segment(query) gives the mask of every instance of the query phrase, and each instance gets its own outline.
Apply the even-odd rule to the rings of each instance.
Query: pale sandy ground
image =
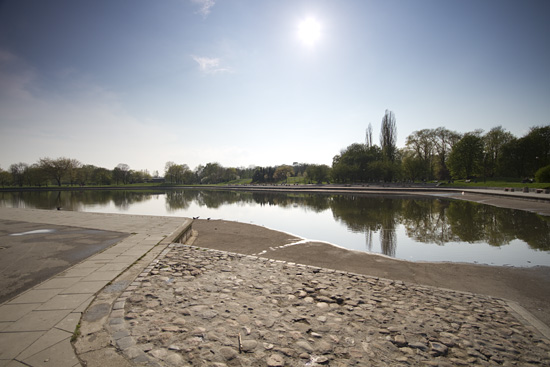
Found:
[[[194,244],[198,246],[248,254],[260,254],[264,257],[369,275],[419,284],[488,295],[516,302],[526,309],[546,325],[550,325],[550,267],[521,268],[452,263],[420,263],[397,260],[377,255],[347,250],[323,243],[310,242],[286,247],[282,246],[299,240],[291,235],[254,225],[220,220],[195,220],[192,227],[200,233]],[[464,194],[459,199],[475,201],[498,206],[531,211],[546,215],[550,212],[550,204],[546,203],[480,195],[472,195]]]

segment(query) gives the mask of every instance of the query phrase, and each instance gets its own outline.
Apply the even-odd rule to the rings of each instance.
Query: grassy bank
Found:
[[[481,181],[475,182],[455,181],[450,184],[445,183],[440,186],[452,188],[454,187],[459,188],[515,188],[515,189],[527,187],[531,189],[541,189],[550,188],[550,183],[528,183],[505,181]]]

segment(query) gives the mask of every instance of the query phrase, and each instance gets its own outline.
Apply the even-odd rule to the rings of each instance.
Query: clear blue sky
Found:
[[[35,163],[40,157],[67,157],[110,169],[124,162],[132,169],[163,172],[166,161],[189,164],[190,168],[213,161],[228,167],[306,163],[331,164],[333,156],[352,143],[364,141],[366,127],[372,123],[376,143],[385,109],[395,112],[399,147],[403,147],[407,136],[416,130],[443,126],[462,133],[481,128],[485,130],[500,125],[520,138],[533,126],[550,124],[550,1],[520,0],[330,0],[162,0],[0,0],[0,168],[7,169],[11,163]],[[317,26],[316,40],[305,41],[300,34],[301,24],[307,18]]]

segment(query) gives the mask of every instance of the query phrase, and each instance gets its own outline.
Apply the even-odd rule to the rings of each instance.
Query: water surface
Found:
[[[307,239],[327,242],[352,250],[371,252],[409,261],[444,261],[519,266],[550,265],[550,218],[527,212],[501,208],[449,198],[436,198],[428,196],[405,196],[369,194],[357,196],[351,195],[264,193],[235,191],[186,189],[182,190],[153,190],[145,191],[123,190],[103,190],[20,192],[0,193],[0,206],[51,209],[61,207],[65,210],[114,213],[211,218],[251,223],[290,233]]]

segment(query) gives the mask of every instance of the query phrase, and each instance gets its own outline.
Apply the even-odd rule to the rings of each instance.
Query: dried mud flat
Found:
[[[115,305],[107,326],[115,343],[132,365],[155,366],[379,366],[545,366],[550,365],[550,342],[532,329],[519,322],[503,301],[496,298],[388,280],[375,277],[216,250],[173,244],[141,274]]]

